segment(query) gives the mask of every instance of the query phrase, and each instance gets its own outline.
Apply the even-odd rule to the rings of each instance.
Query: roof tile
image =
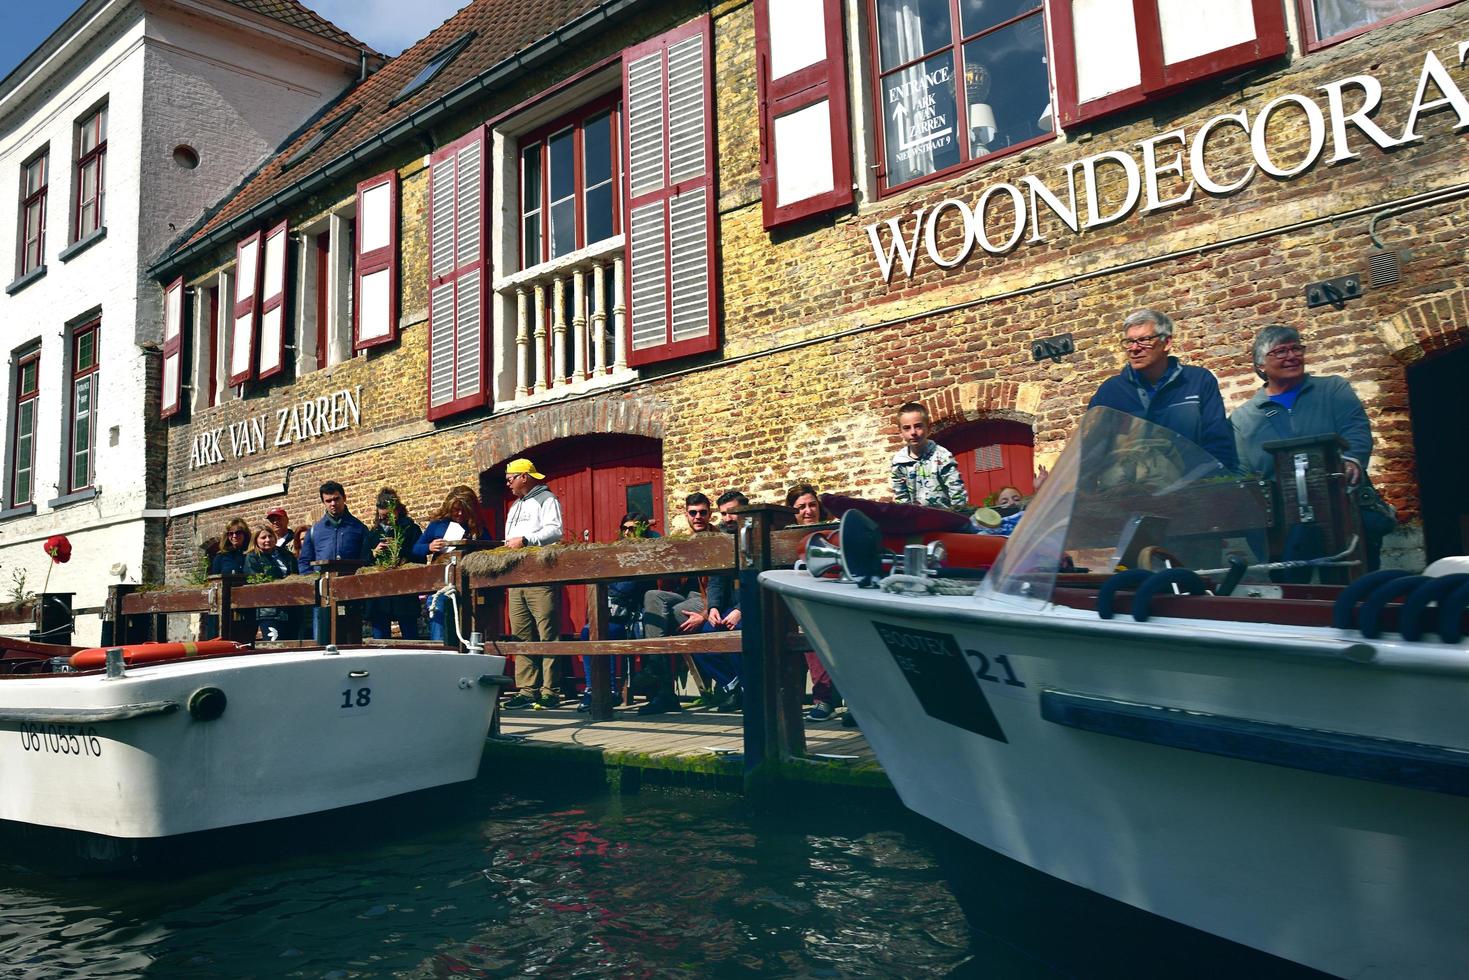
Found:
[[[427,104],[598,6],[602,0],[475,0],[342,97],[320,117],[288,139],[262,168],[169,252],[183,249],[329,162],[342,153],[403,120]],[[476,36],[438,75],[412,95],[396,105],[389,105],[395,96],[440,51],[470,30]],[[356,105],[360,111],[296,165],[283,172],[282,164],[324,127]],[[231,0],[243,6],[260,7],[293,4],[295,0]]]
[[[297,0],[227,0],[232,4],[308,32],[334,42],[360,48],[364,48],[373,54],[378,54],[362,42],[305,6]]]

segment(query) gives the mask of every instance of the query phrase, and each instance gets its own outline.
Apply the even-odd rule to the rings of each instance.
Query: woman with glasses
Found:
[[[250,542],[250,527],[242,518],[234,518],[228,522],[220,538],[219,548],[210,563],[209,570],[210,575],[236,574],[241,575],[247,574],[246,557]]]
[[[217,549],[209,562],[208,575],[247,575],[246,555],[250,540],[250,527],[242,518],[232,518],[226,525],[220,536]],[[207,613],[201,617],[200,633],[201,639],[212,639],[219,636],[218,617]]]
[[[1260,329],[1251,345],[1254,370],[1264,383],[1255,395],[1231,414],[1241,465],[1247,471],[1274,478],[1274,456],[1263,448],[1268,443],[1302,436],[1335,433],[1346,442],[1343,460],[1348,487],[1367,492],[1358,494],[1364,534],[1369,571],[1378,568],[1382,538],[1396,526],[1395,518],[1371,488],[1366,475],[1373,447],[1370,422],[1360,400],[1345,377],[1311,375],[1306,369],[1306,348],[1297,329],[1277,323]]]

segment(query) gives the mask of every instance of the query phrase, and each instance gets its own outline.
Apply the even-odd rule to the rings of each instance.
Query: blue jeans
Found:
[[[706,676],[713,679],[718,689],[725,690],[737,686],[740,676],[740,659],[738,654],[693,654],[693,660],[699,670]],[[721,627],[716,627],[707,622],[701,628],[700,633],[728,632]]]
[[[584,656],[581,659],[583,668],[584,686],[583,698],[589,701],[591,689],[591,672],[592,658]],[[619,622],[613,622],[608,625],[608,638],[616,640],[631,638],[627,625]],[[616,697],[618,686],[618,679],[621,674],[619,661],[624,658],[614,656],[610,658],[611,662],[610,680],[612,693]],[[589,626],[583,626],[581,633],[581,640],[589,640],[590,632]]]
[[[418,640],[418,600],[412,596],[399,596],[369,600],[367,608],[368,616],[371,627],[371,634],[374,639],[391,639],[391,625],[394,620],[398,621],[402,640]]]

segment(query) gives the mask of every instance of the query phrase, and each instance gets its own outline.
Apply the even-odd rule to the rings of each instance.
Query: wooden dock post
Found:
[[[149,632],[149,620],[127,616],[123,611],[123,598],[138,591],[140,586],[136,584],[119,583],[108,586],[108,596],[105,602],[101,630],[101,646],[107,647],[147,642]]]
[[[777,598],[764,596],[758,581],[759,573],[772,567],[772,530],[792,523],[794,510],[780,505],[760,505],[738,508],[742,526],[738,534],[742,648],[741,677],[745,691],[743,716],[745,769],[747,777],[767,762],[805,754],[804,728],[800,715],[800,690],[792,692],[785,652],[786,625],[783,605]]]

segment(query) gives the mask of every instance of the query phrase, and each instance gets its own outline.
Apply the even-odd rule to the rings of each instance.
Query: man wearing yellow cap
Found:
[[[544,483],[545,478],[527,458],[517,458],[506,466],[506,486],[516,499],[507,516],[505,528],[505,546],[511,548],[549,545],[561,541],[563,534],[560,502]],[[560,616],[559,602],[560,588],[556,586],[529,586],[507,590],[510,630],[515,639],[525,642],[546,642],[558,639]],[[556,657],[517,656],[516,661],[516,682],[520,692],[505,703],[507,709],[530,707],[542,709],[558,707]]]

